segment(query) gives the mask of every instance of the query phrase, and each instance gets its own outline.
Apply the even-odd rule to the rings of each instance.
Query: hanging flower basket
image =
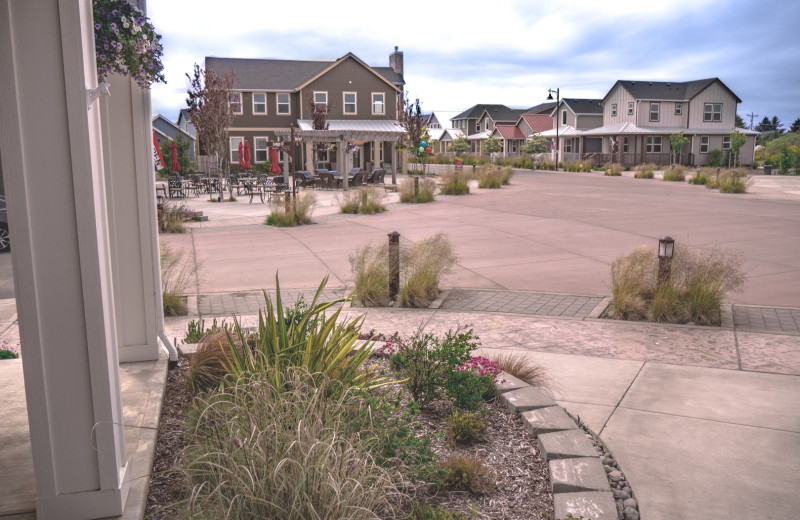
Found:
[[[161,37],[141,10],[124,0],[94,0],[95,43],[98,79],[101,84],[111,73],[118,73],[134,79],[142,88],[149,88],[151,84],[159,82],[166,83],[163,73]]]

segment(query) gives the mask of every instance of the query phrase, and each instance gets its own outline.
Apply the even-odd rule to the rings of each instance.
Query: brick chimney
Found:
[[[398,74],[402,76],[403,74],[403,52],[398,50],[398,46],[394,46],[394,52],[390,56],[389,63],[390,67]]]

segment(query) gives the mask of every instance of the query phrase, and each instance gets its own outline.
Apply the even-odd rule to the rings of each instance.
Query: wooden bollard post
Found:
[[[394,231],[388,234],[389,240],[389,266],[390,270],[389,289],[389,294],[390,300],[395,301],[399,292],[400,256],[399,240],[400,236],[399,232]]]

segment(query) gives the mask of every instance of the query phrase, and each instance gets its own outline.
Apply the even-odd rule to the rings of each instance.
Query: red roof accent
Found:
[[[500,134],[504,139],[525,139],[525,137],[518,127],[514,125],[496,125],[496,128]]]
[[[525,114],[521,116],[527,124],[531,127],[533,133],[539,133],[544,131],[551,130],[555,127],[551,116],[546,114]]]

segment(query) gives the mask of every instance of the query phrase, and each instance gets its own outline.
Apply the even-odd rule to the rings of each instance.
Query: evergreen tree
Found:
[[[778,117],[777,116],[773,116],[772,121],[771,119],[772,130],[782,134],[784,131],[783,126]]]
[[[796,133],[800,133],[800,118],[799,116],[792,124],[789,130],[791,132]]]
[[[772,123],[769,118],[765,116],[762,120],[754,129],[760,132],[766,132],[771,131],[773,130]]]
[[[746,125],[742,117],[737,114],[736,113],[735,120],[735,127],[738,128],[746,128]]]

